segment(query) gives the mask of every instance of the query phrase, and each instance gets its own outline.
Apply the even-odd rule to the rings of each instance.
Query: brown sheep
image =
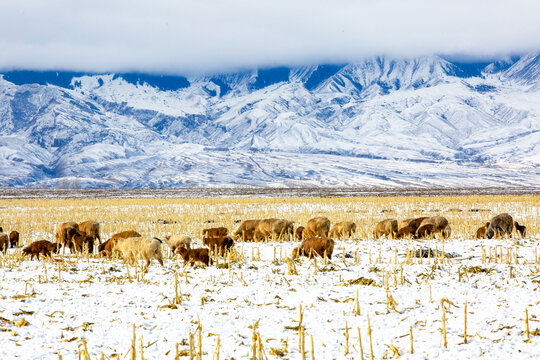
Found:
[[[427,223],[429,224],[424,224],[419,227],[416,232],[415,239],[421,238],[423,239],[428,238],[432,238],[435,232],[436,226],[432,224]]]
[[[40,254],[47,257],[51,256],[52,253],[58,253],[63,244],[59,243],[53,243],[49,241],[45,240],[38,240],[25,247],[22,251],[23,256],[31,255],[31,261],[36,255],[38,262]]]
[[[116,233],[111,236],[111,239],[115,240],[116,239],[134,237],[141,237],[142,235],[137,232],[133,230],[128,230],[122,232]]]
[[[294,227],[292,222],[287,220],[281,219],[265,219],[259,221],[256,228],[253,236],[255,241],[267,241],[271,239],[280,240],[289,240],[294,234]]]
[[[11,231],[9,235],[9,239],[10,247],[12,247],[13,248],[18,246],[19,242],[20,236],[19,232],[15,231]]]
[[[424,237],[429,236],[433,234],[439,233],[443,236],[443,230],[449,226],[448,220],[445,217],[441,216],[432,216],[434,217],[429,217],[423,220],[418,227],[418,228],[415,234],[417,238],[420,237]],[[429,225],[434,225],[426,236],[419,236],[417,232],[422,226]],[[424,233],[428,232],[424,229]],[[426,229],[428,229],[427,226]]]
[[[246,220],[241,223],[240,224],[237,229],[234,233],[233,235],[233,239],[236,240],[242,239],[244,241],[253,241],[253,238],[254,232],[260,220]]]
[[[98,246],[98,254],[105,256],[111,256],[115,251],[115,244],[117,239],[127,238],[132,237],[141,237],[141,233],[140,235],[137,231],[130,230],[125,231],[113,234],[110,239],[103,243]]]
[[[295,238],[300,241],[302,241],[304,237],[303,235],[303,231],[306,229],[302,226],[300,226],[296,229],[295,234]]]
[[[304,232],[304,237],[306,238],[319,236],[320,237],[328,237],[330,229],[330,224],[331,224],[329,219],[325,217],[316,217],[309,220],[306,225]]]
[[[476,239],[482,239],[486,238],[486,231],[490,224],[490,222],[485,222],[487,223],[483,226],[477,229],[476,234]]]
[[[203,229],[202,231],[203,237],[210,237],[208,238],[227,236],[228,234],[228,229],[225,227],[218,227],[216,228],[211,228]]]
[[[98,254],[102,256],[112,256],[115,251],[115,240],[111,239],[109,239],[103,243],[98,245]]]
[[[206,248],[189,249],[182,247],[176,249],[176,253],[180,255],[184,261],[184,267],[189,263],[194,267],[195,262],[199,262],[207,266],[211,264],[211,260],[209,256],[209,250]]]
[[[120,239],[116,239],[115,249],[121,252],[125,261],[132,265],[135,264],[136,259],[142,259],[146,261],[146,268],[149,266],[152,259],[156,259],[160,265],[164,265],[162,254],[162,240],[157,238],[143,237],[129,237],[131,238]]]
[[[3,233],[3,230],[0,226],[0,251],[5,253],[9,247],[9,238],[7,234]]]
[[[387,237],[391,238],[396,236],[398,232],[398,221],[395,219],[390,218],[381,221],[375,226],[374,235],[374,237],[378,239],[379,238],[383,236],[387,236]]]
[[[514,221],[514,228],[515,228],[517,233],[519,234],[521,238],[525,238],[526,234],[526,226],[522,225],[521,225],[516,221]]]
[[[78,230],[78,224],[75,222],[71,221],[69,222],[65,222],[61,224],[60,225],[57,229],[55,236],[55,241],[61,243],[64,247],[69,246],[69,242],[70,242],[68,235],[68,233],[69,229],[74,228],[72,229]]]
[[[326,254],[327,259],[331,259],[333,251],[334,245],[334,240],[330,239],[326,237],[311,237],[303,240],[299,247],[294,248],[292,254],[293,259],[298,257],[302,255],[310,258],[310,259],[314,257],[314,255],[318,255],[322,257]]]
[[[86,221],[78,224],[79,231],[82,232],[86,233],[86,235],[98,240],[99,244],[101,244],[100,231],[100,226],[98,222],[92,221]]]
[[[410,218],[400,221],[398,225],[398,233],[401,228],[403,228],[409,226],[412,231],[413,236],[416,232],[416,231],[420,225],[424,220],[428,218],[429,217],[420,217],[418,218]]]
[[[211,250],[216,251],[219,255],[223,255],[234,246],[234,242],[232,238],[227,236],[223,236],[225,237],[213,238],[203,238],[203,245],[208,246]]]
[[[399,229],[395,237],[397,238],[395,239],[401,239],[409,237],[414,237],[414,236],[416,232],[416,228],[413,226],[410,225],[399,228]]]
[[[89,254],[93,254],[94,242],[94,238],[76,230],[73,228],[68,229],[68,236],[69,242],[68,246],[72,253],[77,252],[82,252],[86,250]]]
[[[506,213],[504,213],[495,216],[490,220],[490,224],[486,231],[486,236],[489,240],[495,236],[495,237],[506,235],[510,237],[513,230],[513,217]]]
[[[356,225],[354,222],[344,221],[345,222],[340,222],[333,225],[329,233],[329,237],[335,239],[333,238],[337,238],[341,239],[342,237],[346,237],[351,238],[356,232]]]

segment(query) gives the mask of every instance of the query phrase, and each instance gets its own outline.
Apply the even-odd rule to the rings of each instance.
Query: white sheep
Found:
[[[171,249],[173,256],[177,248],[182,247],[189,249],[190,249],[190,245],[192,240],[189,236],[183,235],[175,235],[171,236],[167,236],[163,239]]]
[[[132,237],[124,239],[116,239],[115,248],[121,252],[124,258],[124,261],[128,262],[133,266],[136,260],[137,259],[142,259],[146,261],[146,267],[149,267],[151,259],[156,259],[163,267],[162,248],[162,240],[157,238],[145,237]]]

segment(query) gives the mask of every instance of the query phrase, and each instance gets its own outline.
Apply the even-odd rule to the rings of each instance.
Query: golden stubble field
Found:
[[[84,199],[0,200],[0,224],[6,232],[19,230],[24,245],[39,239],[54,240],[55,229],[60,222],[94,220],[100,222],[103,241],[116,232],[131,229],[144,235],[161,237],[167,234],[184,234],[193,237],[195,247],[201,246],[201,229],[223,225],[233,231],[240,219],[285,218],[303,226],[313,216],[327,216],[332,222],[355,221],[358,231],[353,238],[336,241],[332,260],[287,259],[297,242],[240,243],[235,246],[234,257],[220,260],[219,266],[185,268],[181,260],[170,258],[167,246],[163,246],[167,260],[162,268],[154,260],[146,272],[125,266],[121,260],[72,255],[67,252],[39,262],[20,258],[21,248],[11,249],[0,261],[0,358],[41,359],[191,359],[353,359],[417,359],[536,358],[540,350],[540,275],[537,243],[540,239],[540,196],[450,196],[446,197],[421,197],[197,199]],[[379,220],[433,215],[446,216],[452,228],[452,236],[445,241],[373,239],[373,227]],[[493,216],[506,211],[527,228],[527,238],[474,240],[475,230]],[[447,259],[440,256],[418,257],[413,253],[426,247],[446,251]]]
[[[240,219],[283,218],[294,221],[296,226],[304,224],[313,216],[326,216],[334,223],[341,221],[354,221],[357,225],[357,239],[371,238],[374,224],[385,218],[405,219],[410,217],[440,215],[447,217],[452,228],[453,236],[467,239],[472,238],[477,228],[497,214],[506,212],[528,227],[528,233],[534,235],[539,233],[539,196],[449,196],[443,197],[310,198],[263,199],[88,199],[0,200],[0,225],[7,231],[16,230],[20,232],[24,243],[41,239],[53,240],[57,225],[65,221],[76,221],[95,220],[100,222],[101,232],[104,238],[116,232],[131,229],[149,236],[160,236],[164,234],[184,234],[197,238],[204,227],[223,226],[233,230]]]

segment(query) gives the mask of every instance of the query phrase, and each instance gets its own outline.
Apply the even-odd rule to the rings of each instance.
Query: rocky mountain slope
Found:
[[[90,74],[59,72],[12,71],[0,74],[0,180],[4,186],[84,187],[119,188],[252,185],[257,186],[459,186],[537,186],[540,178],[540,52],[490,63],[464,64],[434,56],[410,59],[372,58],[353,64],[264,69],[234,73],[191,77],[138,74]]]

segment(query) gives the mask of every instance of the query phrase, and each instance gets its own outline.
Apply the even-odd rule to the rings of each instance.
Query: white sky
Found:
[[[361,1],[345,0],[161,0],[144,1],[131,0],[0,0],[0,69],[55,69],[89,71],[137,71],[167,73],[216,72],[263,66],[353,62],[366,57],[377,55],[404,57],[435,54],[458,55],[481,59],[540,50],[540,0],[365,0]]]

